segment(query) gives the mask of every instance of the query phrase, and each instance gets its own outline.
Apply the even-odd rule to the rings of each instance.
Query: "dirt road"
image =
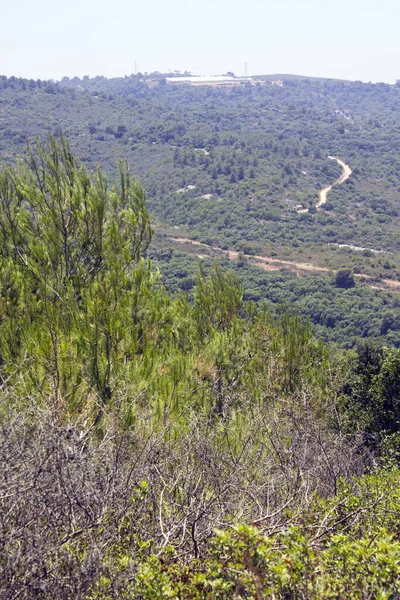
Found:
[[[326,203],[328,194],[334,186],[338,185],[346,181],[350,177],[352,173],[352,169],[343,161],[337,157],[329,156],[328,158],[332,160],[336,160],[341,167],[342,167],[343,171],[342,175],[334,182],[329,186],[323,189],[319,193],[319,199],[316,205],[317,209],[321,206]]]
[[[335,271],[329,268],[315,265],[308,263],[299,263],[291,261],[287,261],[280,259],[258,255],[246,255],[247,260],[262,269],[268,271],[275,271],[284,268],[297,272],[317,272],[334,273]],[[239,252],[232,250],[223,250],[220,248],[211,246],[189,238],[177,238],[169,237],[170,240],[180,244],[189,244],[214,251],[225,256],[230,260],[238,260]],[[380,289],[391,288],[393,291],[400,290],[400,281],[388,279],[381,279],[382,287],[377,286],[376,283],[369,285],[375,289]],[[361,273],[354,276],[358,278],[372,279],[374,278],[366,274]]]
[[[329,272],[331,269],[324,267],[318,267],[308,263],[297,263],[271,257],[266,257],[259,255],[246,255],[247,259],[259,264],[257,265],[266,270],[278,270],[284,267],[288,268],[292,267],[296,269],[307,271],[314,271]],[[191,244],[197,246],[206,248],[210,250],[214,250],[224,255],[231,260],[235,260],[239,257],[239,252],[232,250],[223,250],[220,248],[214,248],[211,246],[189,238],[169,238],[172,240],[181,244]],[[266,269],[265,267],[270,267]]]

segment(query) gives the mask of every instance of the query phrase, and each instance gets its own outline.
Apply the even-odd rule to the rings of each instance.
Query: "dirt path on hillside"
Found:
[[[336,160],[343,170],[342,175],[334,182],[329,186],[323,189],[319,193],[319,199],[316,205],[317,209],[321,206],[326,203],[328,194],[334,186],[338,185],[346,181],[350,177],[352,173],[352,169],[343,161],[337,157],[329,156],[328,158],[332,160]]]
[[[296,269],[308,271],[330,271],[330,269],[325,267],[318,267],[308,263],[298,263],[275,258],[273,257],[266,257],[259,255],[245,255],[247,259],[253,262],[260,263],[261,268],[270,267],[266,270],[278,270],[283,267],[291,268],[292,267]],[[169,238],[172,240],[181,244],[192,244],[196,246],[207,248],[209,250],[213,250],[224,255],[230,259],[228,260],[235,260],[239,257],[239,252],[234,250],[223,250],[217,247],[213,247],[198,241],[187,238]]]
[[[312,272],[335,273],[335,271],[327,267],[318,266],[308,263],[301,263],[279,259],[272,257],[267,257],[259,255],[245,255],[247,260],[254,265],[267,271],[275,271],[284,268],[297,272]],[[230,260],[237,260],[240,254],[235,250],[223,250],[220,248],[211,246],[189,238],[179,238],[169,237],[170,240],[180,244],[190,244],[198,247],[217,252],[222,255],[226,256]],[[394,290],[400,289],[400,281],[388,279],[381,279],[383,285]],[[355,274],[356,278],[374,279],[371,275],[362,274]],[[379,288],[375,283],[369,286],[375,289],[385,289],[385,287]],[[200,253],[198,256],[201,257]]]

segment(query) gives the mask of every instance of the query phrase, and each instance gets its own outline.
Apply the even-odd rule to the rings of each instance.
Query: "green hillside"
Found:
[[[0,542],[1,598],[110,600],[129,599],[322,599],[396,598],[399,594],[400,558],[399,434],[400,350],[368,342],[351,351],[335,349],[319,341],[292,307],[274,316],[265,304],[246,301],[244,289],[235,273],[214,262],[207,270],[200,262],[189,295],[168,293],[148,257],[153,235],[144,190],[123,161],[117,167],[118,177],[109,182],[100,170],[90,173],[74,155],[65,138],[53,138],[30,148],[21,161],[0,172]],[[349,271],[336,278],[336,286],[353,279]],[[161,263],[173,269],[174,253]]]
[[[385,338],[389,344],[398,345],[397,307],[400,275],[399,245],[400,239],[398,148],[400,144],[400,87],[388,85],[282,76],[283,86],[272,85],[268,75],[264,84],[219,87],[166,84],[163,74],[139,75],[119,79],[93,78],[65,78],[59,83],[2,77],[0,81],[0,150],[3,160],[10,165],[24,149],[26,141],[61,132],[69,136],[72,149],[90,169],[99,165],[110,178],[115,176],[117,158],[127,160],[133,173],[139,177],[147,192],[149,210],[155,230],[154,248],[188,252],[190,248],[174,243],[173,236],[198,240],[210,247],[201,249],[203,254],[215,253],[213,247],[242,252],[252,264],[254,255],[278,259],[284,263],[274,267],[309,277],[310,272],[301,265],[312,265],[322,275],[333,280],[338,270],[352,268],[365,314],[377,312],[372,290],[378,288],[380,325],[367,329],[357,327],[357,306],[349,304],[351,328],[360,332],[351,334],[352,345],[357,337]],[[326,306],[331,298],[322,279],[317,292],[313,283],[300,286],[310,302],[296,302],[301,313],[310,317],[319,335],[342,344],[343,336],[335,322],[329,331],[322,331],[314,310],[305,310],[304,304],[315,304],[320,296]],[[319,191],[333,183],[341,174],[341,166],[327,156],[338,157],[351,167],[352,173],[345,183],[333,187],[324,206],[315,211]],[[259,274],[268,285],[258,285],[252,296],[270,301],[275,274]],[[168,286],[167,267],[160,261],[160,267]],[[390,311],[389,320],[382,314]]]

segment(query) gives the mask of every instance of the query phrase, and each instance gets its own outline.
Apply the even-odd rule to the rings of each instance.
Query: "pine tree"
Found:
[[[99,169],[93,178],[73,155],[66,139],[50,137],[48,150],[39,142],[36,148],[28,148],[28,158],[13,169],[5,169],[0,175],[0,294],[2,306],[2,320],[0,330],[2,362],[18,366],[23,358],[35,390],[44,389],[50,383],[56,403],[73,402],[77,389],[94,391],[100,404],[107,402],[112,396],[112,382],[120,365],[136,352],[143,342],[140,325],[140,297],[151,284],[151,269],[142,257],[151,240],[152,233],[143,188],[131,178],[127,164],[119,163],[120,181],[111,189]]]

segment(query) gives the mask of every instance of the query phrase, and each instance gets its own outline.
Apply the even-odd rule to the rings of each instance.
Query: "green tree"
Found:
[[[382,444],[388,436],[394,436],[393,441],[400,430],[400,351],[394,348],[378,347],[371,344],[366,344],[358,348],[357,355],[353,358],[349,375],[343,389],[344,406],[350,429],[363,432],[367,443],[373,448],[380,450]]]
[[[335,278],[335,283],[337,287],[343,288],[347,289],[355,286],[355,280],[354,275],[351,269],[341,269],[337,271]]]
[[[119,166],[119,183],[110,189],[100,170],[93,178],[72,154],[67,140],[50,137],[48,151],[40,141],[35,149],[29,148],[27,159],[16,168],[4,170],[0,175],[0,293],[3,312],[0,330],[2,363],[18,365],[23,358],[31,368],[27,369],[37,390],[50,381],[58,405],[63,399],[73,400],[76,390],[84,386],[95,392],[101,403],[108,401],[112,394],[112,382],[120,364],[135,352],[143,341],[140,325],[140,298],[151,281],[150,267],[141,257],[148,246],[152,235],[143,188],[130,177],[128,166],[121,162]]]

